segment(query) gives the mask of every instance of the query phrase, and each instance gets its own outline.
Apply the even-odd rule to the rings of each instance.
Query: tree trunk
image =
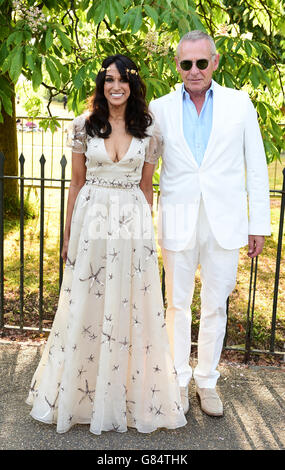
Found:
[[[4,174],[8,176],[18,176],[18,152],[17,137],[16,120],[15,97],[14,93],[12,99],[13,113],[10,117],[2,108],[2,114],[5,122],[0,123],[0,149],[3,153],[5,158],[4,167]],[[18,201],[19,201],[18,188],[18,180],[10,179],[4,179],[4,206],[5,210],[14,214],[19,206]]]

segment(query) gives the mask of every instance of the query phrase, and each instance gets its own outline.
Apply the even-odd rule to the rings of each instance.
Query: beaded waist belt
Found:
[[[128,181],[122,181],[114,179],[112,180],[106,180],[102,178],[96,177],[92,177],[94,178],[87,178],[85,184],[88,185],[93,184],[91,185],[101,186],[106,188],[125,189],[135,189],[139,187],[139,183],[132,182]]]

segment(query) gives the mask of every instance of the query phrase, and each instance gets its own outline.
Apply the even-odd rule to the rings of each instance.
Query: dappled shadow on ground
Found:
[[[208,449],[221,450],[243,450],[265,449],[278,450],[284,448],[284,433],[282,423],[282,410],[284,406],[284,372],[280,369],[269,367],[255,367],[238,364],[222,362],[219,368],[221,376],[217,385],[224,403],[225,415],[221,418],[213,418],[206,415],[201,411],[196,397],[194,383],[190,383],[190,410],[187,416],[188,425],[177,430],[161,430],[151,434],[141,434],[132,429],[122,434],[113,432],[103,433],[100,437],[90,433],[88,425],[75,425],[67,434],[57,434],[55,425],[46,425],[33,420],[29,414],[30,408],[25,402],[33,373],[41,356],[41,348],[31,345],[0,343],[0,376],[1,380],[0,443],[1,449],[71,449],[124,450],[132,449],[153,450],[204,450]],[[194,358],[192,364],[196,363]]]

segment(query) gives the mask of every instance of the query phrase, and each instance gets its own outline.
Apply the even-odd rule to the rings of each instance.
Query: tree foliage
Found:
[[[220,66],[214,77],[219,84],[247,90],[257,109],[264,140],[268,161],[278,158],[283,145],[284,133],[280,124],[284,116],[284,85],[281,80],[284,75],[284,10],[278,0],[188,0],[43,0],[0,0],[0,105],[10,116],[13,112],[11,104],[12,88],[22,73],[31,83],[36,92],[41,85],[48,89],[51,103],[52,98],[61,93],[68,94],[68,105],[76,114],[82,111],[88,97],[93,91],[96,74],[103,59],[108,55],[120,52],[129,56],[136,62],[147,85],[147,100],[170,92],[179,80],[174,61],[176,46],[181,36],[189,30],[200,29],[210,33],[214,38],[221,57]]]

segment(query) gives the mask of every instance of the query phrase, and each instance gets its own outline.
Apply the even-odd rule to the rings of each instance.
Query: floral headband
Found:
[[[130,69],[126,68],[125,71],[134,75],[138,75],[138,72],[134,69]],[[100,72],[108,71],[110,67],[104,68],[106,67],[102,67],[99,71]]]

